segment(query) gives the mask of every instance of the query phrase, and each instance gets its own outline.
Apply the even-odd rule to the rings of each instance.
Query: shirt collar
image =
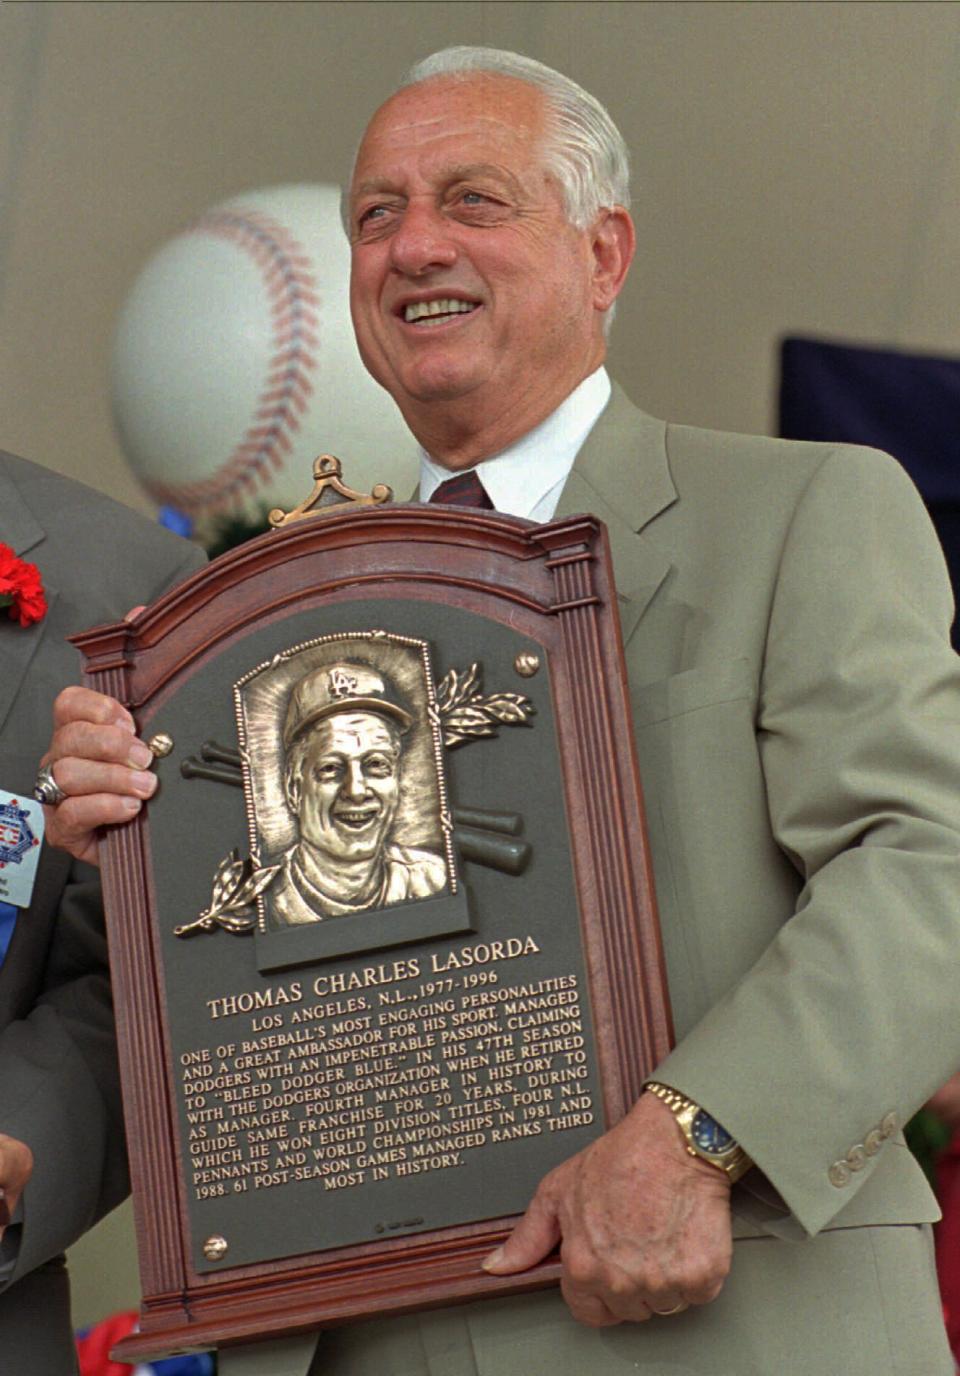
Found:
[[[611,383],[605,368],[601,366],[578,385],[553,413],[531,431],[501,453],[473,466],[497,511],[529,519],[549,492],[562,487],[581,447],[605,407],[611,395]],[[420,499],[427,502],[437,487],[453,475],[421,450]]]

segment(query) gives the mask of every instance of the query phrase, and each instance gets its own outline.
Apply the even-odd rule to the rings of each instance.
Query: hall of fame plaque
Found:
[[[131,1361],[543,1286],[560,1275],[556,1257],[517,1277],[486,1276],[479,1263],[507,1234],[545,1174],[622,1118],[669,1044],[669,1022],[610,562],[603,525],[589,515],[539,525],[498,514],[361,498],[344,487],[333,459],[317,462],[317,500],[274,522],[279,528],[217,560],[130,622],[79,635],[88,684],[121,699],[156,752],[160,788],[138,819],[106,837],[103,870],[143,1289],[140,1328],[118,1351]]]

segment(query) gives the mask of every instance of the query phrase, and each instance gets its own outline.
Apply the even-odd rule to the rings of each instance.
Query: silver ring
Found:
[[[68,795],[57,783],[52,773],[52,764],[41,765],[37,775],[33,796],[39,803],[56,806],[66,799]]]

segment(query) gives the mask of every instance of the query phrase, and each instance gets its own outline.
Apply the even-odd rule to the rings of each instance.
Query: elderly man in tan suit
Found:
[[[353,318],[364,363],[393,396],[424,450],[420,496],[445,500],[442,482],[457,474],[457,495],[540,521],[588,509],[607,522],[613,550],[678,1044],[627,1118],[545,1179],[509,1242],[485,1264],[498,1275],[522,1271],[559,1245],[565,1268],[562,1289],[341,1329],[321,1335],[314,1370],[330,1376],[501,1376],[505,1373],[642,1373],[646,1376],[943,1376],[953,1371],[941,1327],[927,1232],[936,1206],[902,1139],[900,1125],[960,1060],[956,954],[960,932],[960,680],[947,638],[952,607],[942,559],[918,498],[896,463],[877,452],[698,431],[645,417],[608,381],[604,368],[606,324],[634,253],[623,142],[602,106],[566,78],[514,54],[457,48],[422,62],[372,119],[359,151],[349,198]],[[91,732],[65,725],[51,747],[56,777],[70,795],[102,788]],[[84,796],[59,807],[61,840],[81,846],[92,807]],[[231,1369],[250,1373],[282,1369],[248,1352]],[[119,762],[108,786],[127,789]]]

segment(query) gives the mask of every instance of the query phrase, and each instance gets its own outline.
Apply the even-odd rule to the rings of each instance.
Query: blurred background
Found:
[[[776,429],[777,340],[785,333],[816,334],[948,354],[956,349],[960,301],[960,140],[960,6],[936,3],[359,3],[97,3],[3,4],[0,13],[0,444],[149,510],[113,433],[108,381],[111,344],[121,306],[148,258],[187,223],[223,199],[280,183],[341,182],[367,117],[412,59],[452,42],[512,47],[561,68],[605,100],[632,148],[640,248],[614,333],[613,368],[632,396],[654,415],[747,432]]]
[[[670,419],[727,429],[777,433],[780,340],[794,334],[949,358],[960,353],[960,83],[960,5],[935,3],[443,3],[88,3],[0,5],[0,445],[88,483],[143,511],[155,509],[124,456],[111,418],[110,361],[119,315],[147,261],[187,224],[223,200],[279,184],[340,183],[366,120],[409,62],[448,43],[478,43],[517,49],[565,71],[605,101],[632,148],[639,252],[613,331],[611,369],[643,408]],[[72,1268],[78,1324],[137,1301],[129,1214],[123,1209],[80,1245]]]

